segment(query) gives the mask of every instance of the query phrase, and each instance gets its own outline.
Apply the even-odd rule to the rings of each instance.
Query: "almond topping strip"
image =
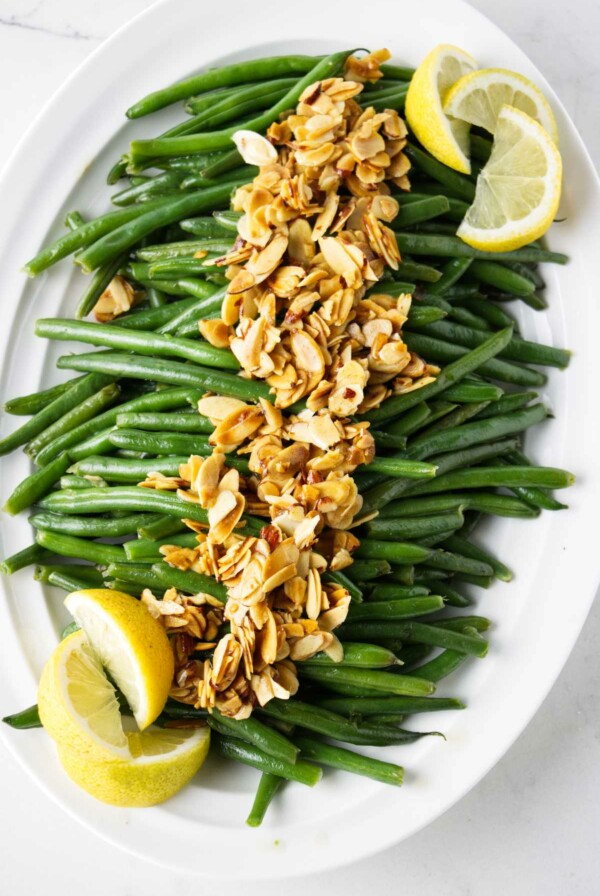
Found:
[[[409,190],[406,126],[395,110],[362,109],[357,102],[365,81],[377,81],[387,50],[348,60],[346,76],[315,83],[305,90],[294,113],[270,127],[266,137],[243,130],[233,138],[246,161],[260,167],[258,176],[235,192],[233,208],[241,213],[235,245],[218,263],[225,267],[229,284],[220,319],[200,322],[201,335],[216,347],[231,347],[246,377],[266,379],[275,398],[255,405],[210,394],[200,399],[197,410],[214,424],[211,457],[192,456],[173,479],[152,473],[140,486],[170,490],[207,510],[208,526],[183,520],[196,533],[197,547],[161,546],[167,564],[213,577],[227,588],[225,604],[207,594],[184,595],[171,588],[160,601],[147,590],[142,600],[171,634],[177,664],[172,698],[239,719],[276,697],[286,700],[299,690],[295,664],[324,651],[334,662],[343,659],[343,648],[333,631],[346,619],[350,602],[349,592],[323,575],[349,566],[359,542],[350,530],[363,504],[351,473],[374,458],[375,445],[367,423],[349,419],[379,405],[388,395],[422,387],[439,371],[409,351],[401,336],[411,303],[410,295],[391,296],[384,292],[385,268],[397,269],[401,258],[394,233],[388,226],[400,207],[389,189]],[[243,477],[225,462],[232,451],[247,456],[251,476]],[[244,521],[247,515],[265,518],[261,531]],[[281,413],[304,400],[304,411]]]

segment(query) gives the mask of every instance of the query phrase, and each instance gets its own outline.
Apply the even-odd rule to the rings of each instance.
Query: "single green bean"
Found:
[[[38,728],[42,727],[37,704],[36,704],[17,713],[3,717],[2,721],[6,724],[15,729],[22,730],[33,728]]]
[[[111,382],[111,377],[101,371],[83,377],[79,377],[71,382],[69,388],[36,413],[30,420],[0,441],[0,455],[6,454],[34,438],[49,426],[59,420],[80,403]]]
[[[376,670],[349,668],[304,666],[298,667],[301,676],[318,682],[328,687],[339,684],[357,687],[389,694],[423,696],[433,693],[434,689],[428,681],[422,680],[414,686],[404,675]],[[343,630],[360,627],[379,626],[385,629],[387,625],[391,629],[399,626],[414,625],[414,623],[400,623],[387,620],[383,622],[366,622],[344,623]],[[456,635],[452,631],[446,635]],[[291,720],[288,713],[287,718]],[[302,725],[301,721],[296,723]]]
[[[3,508],[5,512],[15,515],[38,501],[49,492],[55,483],[67,470],[71,462],[67,453],[63,452],[46,466],[38,470],[19,483],[8,498]]]
[[[398,713],[407,714],[464,709],[466,705],[457,699],[441,697],[388,696],[384,697],[328,697],[320,700],[319,705],[332,711],[344,715],[355,716],[359,718],[378,715],[382,713]]]
[[[122,546],[104,544],[68,535],[64,535],[45,530],[39,530],[36,535],[36,540],[42,547],[61,555],[89,561],[96,564],[107,564],[115,562],[123,562],[125,558]]]
[[[88,354],[60,356],[56,365],[61,369],[87,370],[93,372],[103,370],[115,375],[136,379],[146,379],[165,384],[184,386],[203,391],[210,391],[255,402],[260,397],[268,399],[271,395],[270,387],[264,381],[244,379],[228,372],[213,370],[176,361],[110,352],[96,352]]]
[[[475,185],[465,177],[449,168],[419,148],[411,144],[407,147],[406,152],[409,157],[420,170],[430,177],[444,185],[454,196],[467,202],[471,203],[475,196]]]
[[[402,767],[391,763],[361,755],[341,747],[330,745],[314,738],[306,736],[295,737],[295,741],[301,750],[303,755],[317,763],[367,777],[389,785],[401,786],[403,782],[404,771]]]
[[[346,568],[345,572],[347,576],[356,582],[367,582],[388,574],[391,570],[390,564],[386,561],[374,560],[370,561],[366,560],[354,560],[351,566]]]
[[[80,381],[84,376],[76,378],[78,380],[70,380],[42,391],[8,400],[3,407],[4,411],[10,414],[24,416],[33,415],[37,413],[63,394],[74,385],[76,381]]]
[[[267,810],[283,783],[282,778],[268,772],[262,772],[254,800],[249,814],[246,820],[246,824],[251,827],[257,827],[261,825]]]
[[[534,518],[539,515],[539,511],[534,511],[524,502],[510,496],[491,492],[466,492],[460,492],[434,495],[414,498],[410,497],[398,501],[394,501],[381,508],[380,513],[382,518],[393,518],[422,514],[426,515],[437,512],[446,512],[459,507],[467,508],[489,514],[518,518]]]
[[[460,528],[464,522],[462,511],[458,509],[433,516],[407,517],[400,519],[375,519],[366,524],[365,529],[367,537],[374,539],[390,540],[401,539],[419,539],[446,532],[451,529],[455,530]]]
[[[256,768],[262,772],[267,772],[289,780],[296,781],[311,787],[317,784],[323,774],[319,767],[300,759],[293,764],[272,757],[255,747],[235,738],[219,735],[216,741],[216,746],[219,753],[226,758],[241,762]]]
[[[52,556],[37,544],[33,544],[6,558],[0,564],[0,573],[7,575],[11,575],[23,568],[35,564],[44,562]]]
[[[155,514],[135,514],[114,518],[65,516],[51,513],[39,513],[32,516],[29,521],[34,528],[83,537],[117,537],[131,534],[136,532],[139,526],[155,518]]]
[[[65,414],[58,420],[51,424],[27,444],[26,453],[35,459],[42,449],[76,428],[92,420],[96,420],[102,411],[116,402],[121,393],[120,387],[115,383],[111,383],[85,399]],[[54,445],[53,455],[57,446]]]
[[[387,620],[383,621],[364,621],[352,623],[345,623],[336,631],[342,639],[358,637],[378,641],[397,638],[407,643],[423,643],[438,647],[451,648],[466,654],[482,657],[486,655],[488,647],[487,642],[477,634],[477,637],[441,627],[435,623],[431,624],[418,622],[412,620],[403,622]]]
[[[438,477],[434,481],[417,485],[412,494],[430,494],[440,491],[450,491],[457,489],[483,488],[488,487],[539,486],[552,489],[568,487],[574,483],[575,479],[574,475],[562,469],[546,467],[520,467],[488,466],[454,471]]]
[[[540,262],[545,261],[564,264],[568,261],[568,256],[535,247],[525,247],[505,253],[497,252],[487,252],[475,249],[457,237],[443,235],[411,233],[402,232],[397,234],[397,241],[401,254],[439,256],[444,257],[467,258],[495,261],[511,261]]]
[[[436,612],[444,608],[444,600],[439,594],[420,597],[406,598],[402,600],[382,601],[370,601],[358,606],[351,607],[347,618],[349,622],[379,620],[392,620],[410,618]]]

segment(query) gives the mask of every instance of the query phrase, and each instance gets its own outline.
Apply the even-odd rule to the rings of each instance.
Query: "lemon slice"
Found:
[[[493,134],[496,132],[497,121],[502,106],[509,105],[527,114],[541,125],[557,144],[558,133],[555,119],[549,104],[538,87],[522,75],[505,69],[490,68],[472,72],[461,77],[449,90],[445,97],[443,107],[446,114],[482,128]]]
[[[90,589],[73,592],[65,599],[65,605],[83,630],[92,649],[103,666],[124,695],[141,730],[151,724],[162,711],[171,686],[174,672],[174,659],[168,638],[162,625],[150,614],[145,605],[130,595],[108,589]]]
[[[43,670],[38,691],[38,707],[42,724],[51,737],[84,756],[93,755],[106,758],[117,756],[128,757],[129,753],[127,738],[123,729],[115,688],[108,680],[100,662],[88,643],[83,631],[77,631],[65,638],[56,648]]]
[[[127,737],[130,756],[126,759],[104,760],[83,755],[71,747],[59,745],[58,751],[61,764],[71,779],[88,793],[103,802],[120,807],[147,807],[167,800],[184,787],[198,771],[208,754],[210,743],[210,728],[204,727],[195,729],[167,729],[151,728],[144,732],[128,732]]]
[[[490,158],[478,176],[475,198],[457,232],[464,241],[477,249],[506,252],[520,247],[540,237],[548,229],[556,214],[560,200],[562,171],[561,157],[551,137],[543,127],[524,112],[509,106],[504,106],[498,116],[496,133]]]
[[[441,162],[454,169],[464,173],[470,173],[469,148],[469,137],[470,125],[466,122],[446,115],[443,108],[443,102],[448,91],[463,76],[477,68],[476,60],[466,52],[455,46],[442,44],[430,52],[416,70],[408,90],[405,109],[406,117],[411,129],[424,147]]]

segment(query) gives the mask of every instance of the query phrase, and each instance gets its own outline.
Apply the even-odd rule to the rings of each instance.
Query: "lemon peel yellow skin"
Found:
[[[180,729],[173,730],[151,729],[142,733],[127,733],[132,758],[107,760],[92,759],[69,747],[58,745],[59,760],[72,781],[99,801],[118,807],[142,808],[162,803],[175,795],[195,776],[208,754],[210,743],[210,728],[192,730]],[[169,742],[180,745],[168,752],[154,754],[155,749],[168,748]]]
[[[476,60],[460,48],[447,44],[442,44],[433,49],[419,65],[411,81],[407,94],[405,112],[409,126],[422,145],[438,160],[457,171],[467,174],[472,170],[468,156],[470,124],[451,118],[444,113],[443,102],[447,93],[454,83],[467,73],[477,68]]]
[[[527,114],[543,126],[555,143],[558,143],[558,130],[551,107],[539,88],[522,74],[501,68],[487,68],[468,73],[459,79],[448,91],[444,99],[443,107],[446,114],[483,128],[494,135],[501,106],[509,105]]]
[[[540,124],[525,113],[510,106],[503,106],[498,118],[498,125],[490,158],[478,176],[475,198],[456,233],[465,242],[477,249],[488,251],[508,252],[526,245],[542,236],[549,228],[557,213],[561,197],[562,165],[561,156],[552,138]]]
[[[167,699],[174,675],[174,659],[169,640],[162,625],[150,613],[145,605],[127,593],[106,589],[87,589],[71,593],[65,600],[65,604],[83,630],[94,651],[128,701],[140,730],[151,724],[161,712]]]

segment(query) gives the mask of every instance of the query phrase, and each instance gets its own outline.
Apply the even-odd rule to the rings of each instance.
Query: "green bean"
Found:
[[[397,583],[404,587],[410,587],[414,586],[416,577],[415,574],[415,567],[411,565],[403,565],[399,566],[394,566],[385,580],[387,582]]]
[[[180,519],[187,518],[204,523],[208,522],[207,512],[196,503],[186,501],[169,492],[152,489],[146,489],[135,486],[114,486],[116,487],[82,489],[51,493],[39,503],[42,508],[52,512],[71,514],[93,514],[123,510],[143,512],[147,511],[175,516]]]
[[[178,171],[168,171],[151,178],[144,178],[142,182],[134,186],[131,186],[111,196],[111,201],[114,205],[121,206],[127,206],[150,196],[159,195],[178,189],[185,175]]]
[[[406,515],[427,514],[452,510],[458,507],[462,507],[495,515],[519,518],[535,518],[538,514],[522,501],[507,495],[498,494],[491,492],[476,492],[472,491],[443,494],[413,498],[409,497],[389,504],[381,509],[380,513],[382,517],[391,518],[401,517]]]
[[[156,575],[149,566],[136,566],[129,562],[116,562],[108,564],[105,574],[106,578],[113,578],[124,582],[129,585],[135,584],[139,586],[143,589],[147,588],[161,595],[166,589],[163,580]]]
[[[98,346],[120,349],[154,357],[176,357],[203,365],[220,369],[235,370],[239,369],[239,363],[230,351],[217,348],[208,344],[158,334],[154,332],[123,330],[104,324],[71,321],[60,319],[38,319],[35,328],[36,335],[59,340],[72,340]]]
[[[190,297],[167,304],[159,308],[148,308],[141,311],[135,311],[117,318],[110,323],[110,326],[135,330],[154,330],[166,323],[175,315],[197,303],[197,297]],[[215,292],[215,287],[206,282],[207,298]]]
[[[61,489],[98,487],[101,486],[106,486],[108,483],[100,477],[89,476],[91,477],[78,476],[74,474],[67,474],[62,476],[59,483]]]
[[[434,283],[440,278],[440,274],[437,269],[427,265],[405,260],[399,263],[398,268],[394,271],[394,275],[400,278],[410,278],[428,283]],[[405,288],[406,284],[400,286],[400,292],[411,292],[414,290]]]
[[[197,454],[206,456],[212,453],[212,447],[206,437],[192,434],[153,432],[147,432],[140,430],[116,429],[111,432],[109,437],[111,444],[118,448],[144,452],[151,454],[166,455],[176,454],[185,455]]]
[[[7,575],[11,575],[23,568],[35,564],[44,562],[52,556],[37,544],[33,544],[6,558],[0,564],[0,573]]]
[[[507,346],[500,352],[498,357],[510,360],[564,368],[568,366],[571,356],[571,352],[551,346],[524,340],[514,335]],[[467,347],[472,348],[483,343],[487,337],[486,333],[448,321],[438,320],[425,325],[427,334]],[[416,327],[423,326],[417,321]]]
[[[501,291],[521,297],[525,297],[534,292],[535,286],[532,281],[501,264],[491,261],[473,260],[470,272],[476,279]]]
[[[528,487],[519,487],[512,490],[515,494],[527,503],[536,508],[555,510],[566,509],[567,505],[560,502],[546,492],[538,488]],[[519,450],[514,450],[506,453],[506,459],[502,459],[502,463],[509,463],[519,465],[531,465],[531,461]]]
[[[66,472],[71,462],[68,453],[64,452],[59,455],[45,467],[38,470],[19,483],[8,498],[3,507],[4,511],[12,515],[16,514],[35,503],[50,491],[55,482]]]
[[[457,510],[429,517],[425,516],[415,517],[405,517],[401,519],[375,519],[366,524],[365,531],[368,537],[386,540],[405,539],[418,539],[458,529],[463,525],[464,521],[462,510]]]
[[[423,584],[430,590],[440,594],[444,598],[447,605],[460,608],[464,608],[470,606],[472,602],[469,598],[461,594],[446,582],[439,580],[432,579],[430,580],[425,580]]]
[[[249,98],[261,101],[266,91],[279,90],[283,87],[288,87],[294,84],[297,79],[293,78],[271,79],[265,83],[251,84],[244,86],[238,86],[231,88],[226,88],[190,97],[184,105],[185,110],[192,116],[196,116],[200,113],[204,113],[219,106],[225,102],[234,105]]]
[[[65,216],[65,220],[64,222],[65,226],[71,230],[74,230],[84,225],[85,224],[85,220],[82,215],[77,211],[75,210],[70,212]]]
[[[37,704],[17,713],[3,717],[2,721],[14,729],[23,730],[33,728],[38,728],[42,727]]]
[[[82,376],[75,379],[64,382],[45,390],[27,395],[8,400],[3,407],[4,411],[10,414],[24,416],[36,414],[67,391],[77,382],[81,381],[84,377]]]
[[[137,562],[150,563],[161,561],[165,558],[159,549],[164,545],[176,545],[182,547],[194,548],[198,546],[197,535],[186,526],[184,530],[177,534],[166,536],[158,540],[141,538],[125,542],[124,549],[128,560]]]
[[[105,429],[112,428],[116,423],[118,416],[125,412],[134,412],[170,410],[184,406],[190,401],[194,402],[202,395],[201,391],[195,392],[187,388],[177,388],[159,390],[144,393],[107,411],[67,432],[52,441],[41,450],[36,457],[36,463],[42,466],[50,460],[59,452],[67,449],[75,461],[79,452],[74,450],[73,446],[85,446],[85,440],[91,436],[95,438]],[[93,454],[95,450],[88,450],[87,454]],[[111,449],[109,442],[107,451]]]
[[[479,636],[467,635],[438,626],[437,622],[432,624],[417,622],[412,620],[403,622],[387,620],[383,621],[364,621],[352,623],[344,623],[336,632],[340,638],[363,638],[377,641],[397,638],[407,643],[424,643],[433,646],[454,649],[466,654],[482,657],[486,655],[488,646],[486,641]]]
[[[200,298],[194,303],[170,319],[158,328],[158,332],[165,334],[174,334],[179,336],[198,335],[198,321],[215,312],[219,312],[222,306],[222,301],[227,290],[223,289],[212,295],[209,300]],[[181,282],[190,282],[182,280]]]
[[[76,462],[71,469],[86,475],[101,475],[106,481],[124,484],[138,483],[146,478],[151,472],[159,472],[166,476],[179,476],[179,466],[188,462],[188,455],[138,459],[115,457],[91,456]]]
[[[70,384],[69,388],[36,413],[30,420],[0,441],[0,455],[6,454],[34,438],[49,426],[57,421],[87,398],[94,394],[97,390],[107,385],[112,381],[110,377],[100,371],[94,374],[83,377],[79,377]]]
[[[438,295],[442,295],[462,277],[472,263],[472,259],[466,258],[456,258],[450,260],[444,265],[441,278],[429,288],[429,292]]]
[[[281,787],[283,782],[282,779],[268,772],[262,772],[254,800],[249,814],[246,820],[246,824],[251,827],[257,827],[261,825],[267,810],[273,799]]]
[[[396,230],[437,217],[444,214],[449,211],[450,206],[446,197],[442,196],[432,196],[401,206],[393,222],[394,231]]]
[[[509,414],[502,414],[482,420],[473,421],[451,429],[446,429],[424,434],[412,441],[407,450],[408,456],[420,459],[434,455],[462,449],[492,441],[499,438],[514,435],[545,420],[548,414],[546,407],[540,403]]]
[[[119,398],[121,391],[116,383],[111,383],[94,394],[86,398],[56,421],[47,427],[26,445],[26,453],[34,459],[42,449],[67,433],[71,432],[77,427],[91,420],[97,419],[98,415]],[[57,447],[54,445],[53,455]]]
[[[407,680],[406,676],[377,670],[372,670],[351,668],[303,666],[299,667],[300,676],[319,682],[330,688],[337,685],[354,687],[392,694],[404,695],[425,696],[433,693],[434,689],[427,681],[421,680],[414,688],[411,680]],[[343,630],[352,628],[356,629],[375,625],[383,628],[387,626],[391,629],[400,626],[412,625],[415,623],[400,623],[393,621],[386,620],[382,622],[368,622],[344,623]],[[299,720],[297,724],[304,724]]]
[[[574,475],[562,469],[546,467],[515,467],[475,467],[468,469],[454,471],[438,477],[434,481],[423,484],[419,483],[412,494],[429,494],[440,491],[450,491],[454,489],[465,489],[487,487],[539,486],[552,489],[568,487],[574,483],[575,479]]]
[[[437,682],[446,677],[462,665],[468,659],[468,654],[454,649],[446,649],[432,660],[425,664],[417,667],[406,674],[411,675],[421,675],[433,682]]]
[[[219,131],[206,132],[201,134],[133,141],[131,145],[130,154],[134,161],[139,157],[158,157],[175,155],[183,153],[192,153],[229,148],[231,144],[231,138],[239,126],[235,125]],[[269,109],[245,122],[244,129],[262,132],[284,112],[295,106],[304,90],[312,84],[337,74],[343,66],[344,62],[348,55],[348,51],[331,54],[317,61],[313,68],[300,79]]]
[[[61,555],[89,561],[95,564],[107,564],[115,562],[121,562],[125,559],[123,548],[119,546],[100,543],[68,535],[64,535],[45,530],[39,530],[36,535],[36,540],[42,547]]]
[[[138,412],[118,414],[116,422],[119,428],[143,429],[147,431],[168,432],[177,432],[211,434],[214,426],[209,419],[192,410],[188,413],[149,413]]]
[[[77,256],[77,262],[87,273],[100,267],[122,253],[129,250],[142,239],[159,228],[176,222],[181,218],[196,214],[213,208],[228,201],[232,190],[241,183],[238,179],[183,195],[156,200],[141,204],[142,213],[132,217],[119,226],[113,227],[94,242],[85,246]],[[30,273],[34,261],[26,267]],[[131,208],[138,208],[134,206],[123,210],[123,214]],[[175,139],[192,139],[190,138],[171,138]]]
[[[390,108],[400,110],[404,109],[408,88],[408,84],[400,89],[396,90],[384,95],[380,98],[373,99],[369,98],[369,106],[372,107],[377,111],[383,111]]]
[[[96,352],[91,354],[69,355],[58,357],[57,366],[61,369],[71,369],[93,371],[105,370],[113,375],[137,379],[147,379],[170,385],[179,385],[203,391],[213,391],[219,394],[255,401],[261,397],[269,399],[271,392],[269,385],[262,381],[244,379],[228,372],[217,371],[177,361],[133,356],[124,353],[108,352]]]
[[[400,585],[395,582],[385,581],[380,583],[375,583],[369,594],[369,600],[376,601],[387,601],[402,600],[410,598],[426,596],[430,593],[430,589],[422,586],[408,585]],[[431,589],[436,593],[435,589]]]
[[[227,236],[232,232],[237,232],[237,222],[232,227],[226,226],[213,216],[208,217],[198,217],[185,219],[179,222],[179,226],[183,231],[205,238],[215,238],[220,239]]]
[[[146,262],[154,262],[167,259],[192,258],[200,251],[227,251],[231,248],[232,242],[227,233],[225,242],[224,237],[194,241],[188,240],[180,242],[145,246],[137,250],[136,257]]]
[[[302,754],[317,763],[367,777],[389,785],[401,786],[403,782],[404,771],[402,767],[391,763],[368,757],[340,747],[331,745],[307,736],[295,737],[296,744],[300,747]]]
[[[389,650],[378,645],[346,642],[343,646],[344,650],[343,661],[334,661],[324,652],[302,661],[302,666],[309,665],[330,667],[334,665],[341,668],[347,667],[366,668],[375,669],[380,668],[384,669],[399,664],[396,656]]]
[[[484,444],[476,444],[471,447],[463,447],[459,450],[436,455],[433,459],[437,467],[437,477],[453,470],[473,465],[497,457],[507,451],[512,449],[518,444],[516,439],[512,438]],[[369,489],[363,496],[363,506],[360,511],[365,515],[378,511],[386,504],[407,493],[412,492],[419,486],[419,482],[396,480],[388,480]],[[477,434],[473,432],[470,437],[464,437],[465,445],[470,439],[475,439]],[[443,444],[440,434],[436,434],[436,445]]]
[[[425,402],[421,402],[407,412],[401,415],[398,419],[393,421],[387,428],[387,433],[391,435],[408,436],[417,429],[431,416],[432,412],[430,407]]]
[[[422,150],[411,144],[406,148],[406,153],[419,169],[433,179],[444,185],[454,196],[467,202],[471,203],[475,196],[475,185],[465,177],[449,168]]]
[[[483,319],[487,324],[497,328],[502,328],[508,326],[515,326],[515,332],[517,332],[515,320],[505,311],[497,305],[480,295],[476,295],[459,300],[465,305],[461,310],[454,306],[454,313],[460,311],[465,314],[467,310],[472,314],[476,315],[479,322]],[[463,322],[468,323],[465,319]]]
[[[75,575],[80,581],[85,582],[86,587],[102,587],[103,583],[103,579],[102,575],[95,567],[78,564],[45,564],[36,566],[34,574],[34,580],[42,582],[49,582],[51,574],[64,575]]]
[[[402,564],[410,564],[414,562],[423,562],[431,555],[430,551],[416,544],[399,542],[382,542],[363,539],[359,547],[356,552],[356,556],[362,559],[377,560],[387,560],[388,562]]]
[[[254,746],[273,758],[293,764],[297,761],[300,750],[282,734],[266,725],[253,715],[248,718],[239,720],[231,719],[221,713],[216,709],[212,709],[211,720],[219,723],[218,730],[225,734],[238,738]]]
[[[143,525],[138,528],[138,535],[139,539],[156,540],[187,531],[185,524],[169,516],[163,515],[155,517],[153,521]]]
[[[441,309],[436,308],[432,306],[417,306],[413,304],[410,311],[407,326],[413,325],[418,326],[425,326],[443,319],[447,313]]]
[[[383,73],[385,79],[396,79],[400,81],[410,81],[414,75],[415,69],[386,63],[379,68]]]
[[[418,439],[423,440],[443,431],[453,430],[459,427],[470,419],[476,416],[479,411],[485,409],[490,403],[489,399],[479,402],[465,403],[459,406],[454,410],[420,431]]]
[[[188,100],[198,94],[224,87],[231,87],[249,82],[288,76],[294,74],[305,74],[311,72],[315,66],[316,58],[311,56],[289,56],[273,57],[232,64],[218,68],[193,76],[168,87],[151,93],[128,109],[126,114],[128,118],[138,118],[156,111],[181,100]]]
[[[520,410],[538,397],[536,392],[529,391],[506,394],[476,414],[475,420],[487,419],[503,415],[509,412]]]
[[[166,588],[174,587],[181,591],[191,594],[196,594],[204,592],[212,595],[224,603],[227,596],[226,587],[211,577],[190,570],[184,571],[169,566],[165,563],[157,563],[152,566],[152,571],[164,584]]]
[[[256,768],[262,772],[266,772],[288,780],[296,781],[309,786],[315,786],[323,774],[319,767],[300,759],[293,764],[270,756],[257,748],[249,744],[235,738],[219,735],[216,741],[216,746],[219,753],[226,758],[241,762]]]
[[[422,597],[406,598],[402,600],[382,601],[370,601],[361,605],[351,607],[347,618],[349,622],[379,620],[393,620],[420,616],[435,612],[444,608],[444,599],[436,594]]]
[[[326,709],[296,700],[284,701],[275,698],[261,708],[261,713],[272,719],[297,726],[347,743],[382,746],[386,745],[413,742],[423,735],[419,733],[405,731],[369,723],[356,723]],[[392,679],[401,677],[382,672],[363,670],[312,669],[311,672],[322,674],[343,671],[347,673],[357,673],[359,677],[386,676]],[[429,686],[428,681],[422,684]]]
[[[71,572],[64,572],[52,571],[48,578],[48,583],[69,593],[76,591],[85,590],[89,588],[89,584],[84,579],[79,577]],[[71,569],[77,571],[77,566],[73,565]],[[103,585],[98,586],[103,588]]]
[[[151,261],[146,268],[145,263],[136,262],[130,266],[134,273],[139,264],[141,268],[140,273],[146,273],[149,278],[158,282],[162,279],[176,279],[194,277],[202,277],[206,274],[208,269],[215,269],[214,264],[206,262],[211,262],[217,257],[212,255],[208,258],[187,257],[165,258]],[[221,251],[225,254],[231,247],[231,242],[226,244],[221,244]],[[139,279],[147,279],[143,277]]]
[[[83,537],[116,537],[136,533],[138,526],[155,518],[155,514],[134,514],[113,519],[66,516],[49,513],[39,513],[32,516],[29,521],[34,528]]]
[[[461,382],[451,386],[442,393],[444,399],[450,402],[469,403],[494,402],[499,400],[504,394],[502,388],[486,382],[477,383],[465,382]]]
[[[374,716],[378,716],[382,713],[399,713],[406,714],[465,709],[465,704],[455,698],[432,697],[396,696],[374,697],[327,697],[319,701],[319,705],[334,712],[344,715],[354,716],[360,718]]]
[[[512,580],[512,573],[510,569],[486,551],[464,538],[458,534],[454,534],[447,539],[444,543],[444,548],[470,558],[481,561],[491,567],[496,578],[507,582]]]
[[[406,448],[406,437],[401,435],[395,435],[395,434],[371,429],[370,432],[374,439],[378,450],[383,449],[394,449],[398,450]]]
[[[405,341],[411,350],[434,361],[449,365],[457,360],[467,357],[469,350],[461,345],[441,340],[428,335],[406,332]],[[492,378],[508,383],[526,386],[536,386],[543,385],[546,381],[545,375],[538,371],[493,357],[479,366],[481,373]],[[488,343],[489,339],[482,343],[479,348]]]
[[[390,565],[387,561],[371,560],[373,561],[361,560],[354,560],[351,566],[345,570],[347,576],[356,582],[367,582],[388,574],[392,570]]]
[[[439,256],[443,257],[468,258],[495,261],[511,261],[540,262],[545,261],[564,264],[568,261],[568,256],[560,253],[551,252],[535,247],[525,247],[505,253],[497,252],[487,252],[475,249],[464,242],[458,237],[403,232],[396,235],[398,244],[401,254]]]
[[[167,200],[160,198],[145,203],[133,205],[125,208],[110,212],[91,221],[86,223],[60,238],[41,251],[24,266],[24,271],[30,276],[36,276],[60,260],[76,251],[93,243],[100,238],[121,226],[132,222],[139,217],[148,214],[150,210],[162,208]]]
[[[91,277],[88,285],[77,306],[75,314],[76,318],[80,319],[85,317],[91,312],[126,260],[127,254],[126,253],[117,256],[98,268]]]
[[[458,553],[452,553],[446,550],[436,549],[427,560],[427,564],[430,568],[446,570],[451,572],[466,573],[475,575],[488,576],[493,574],[493,568],[489,563],[480,559],[468,555],[464,556]]]
[[[512,330],[507,328],[490,337],[483,345],[460,357],[445,367],[437,376],[435,381],[419,389],[390,398],[380,407],[363,415],[374,425],[379,425],[397,416],[425,400],[438,394],[450,386],[458,382],[470,373],[479,368],[491,359],[506,346],[512,335]]]
[[[370,471],[384,474],[388,476],[410,479],[426,479],[434,477],[436,473],[436,468],[433,464],[411,462],[402,458],[388,457],[375,457],[369,465]]]

